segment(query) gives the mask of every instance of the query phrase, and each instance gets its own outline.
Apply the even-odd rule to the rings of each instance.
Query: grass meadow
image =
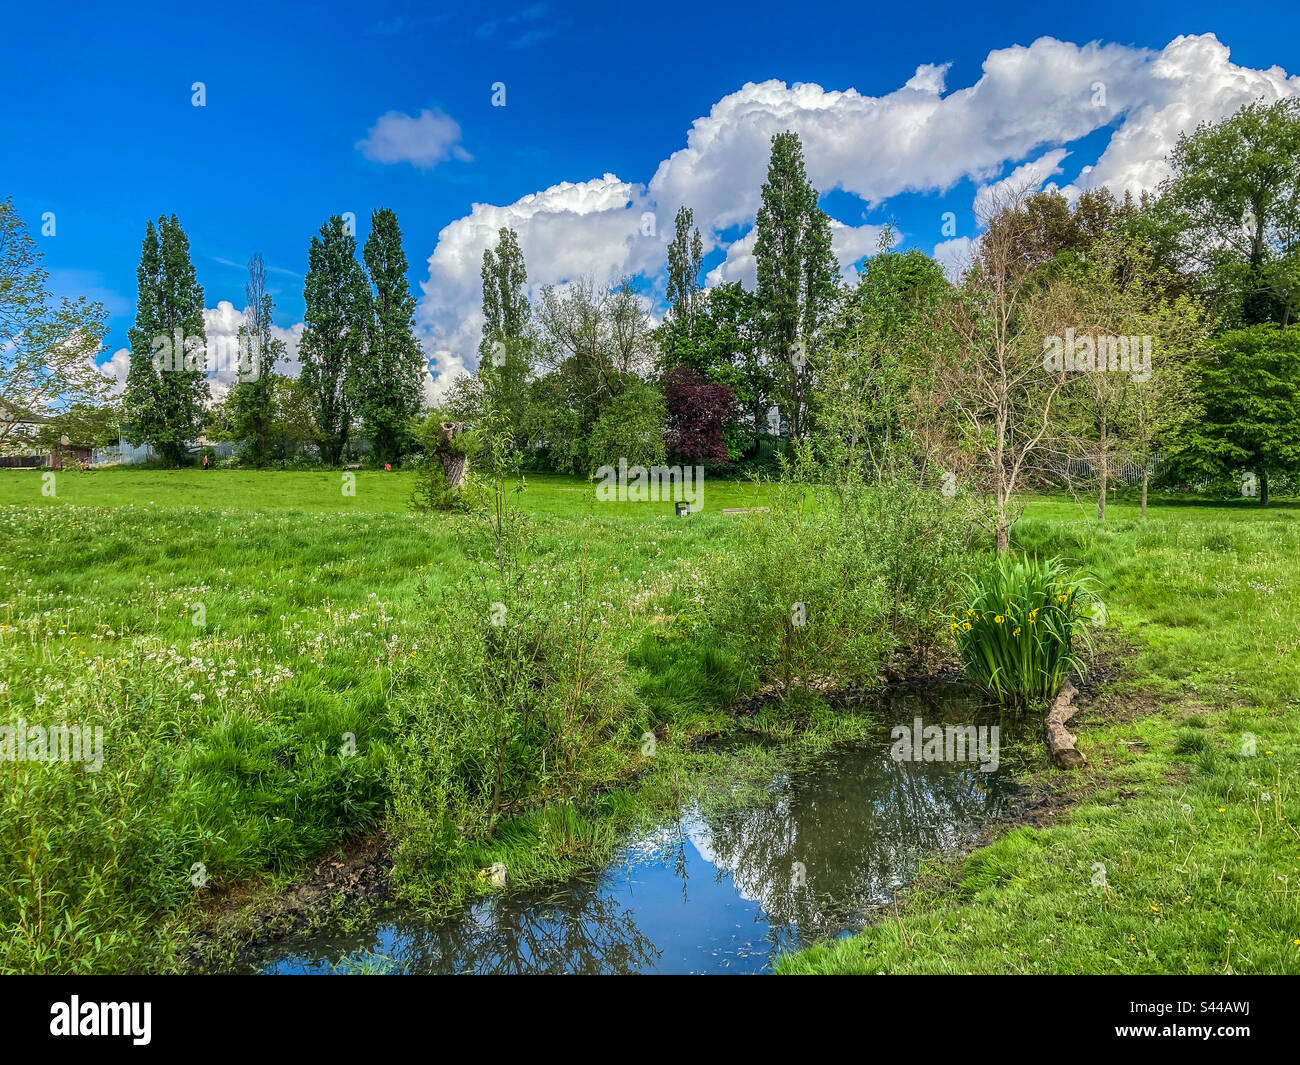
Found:
[[[439,594],[477,580],[462,514],[409,514],[410,475],[359,470],[350,496],[341,473],[112,469],[58,473],[50,496],[39,471],[0,471],[0,607],[1,721],[104,725],[104,768],[17,761],[0,763],[0,925],[0,971],[76,972],[181,969],[213,895],[248,882],[276,891],[328,849],[400,824],[405,797],[438,782],[393,779],[392,764],[421,756],[396,708],[436,694],[431,663],[447,656],[431,620]],[[1044,768],[1028,781],[1067,801],[1045,825],[1008,830],[958,864],[931,868],[895,912],[863,933],[783,960],[783,972],[1300,972],[1300,801],[1295,780],[1300,718],[1300,508],[1156,498],[1146,519],[1122,496],[1099,526],[1090,500],[1034,499],[1014,534],[1017,548],[1074,559],[1097,579],[1108,616],[1101,644],[1110,666],[1077,730],[1090,765],[1073,776]],[[693,773],[740,779],[750,767],[687,746],[691,737],[728,728],[733,704],[761,683],[737,649],[701,638],[695,620],[709,609],[711,576],[724,558],[743,564],[742,520],[721,508],[772,504],[771,488],[709,480],[703,512],[679,520],[668,503],[594,503],[592,485],[572,477],[533,476],[513,500],[537,533],[528,578],[555,592],[543,605],[587,624],[588,610],[569,594],[582,558],[581,594],[602,625],[602,675],[620,694],[565,778],[545,761],[501,807],[501,819],[417,882],[419,900],[453,899],[483,888],[476,871],[508,852],[513,883],[539,880],[605,851],[631,822],[679,800]],[[777,736],[829,739],[852,727],[820,706],[765,708],[758,723]],[[648,729],[665,740],[650,772],[639,744]]]

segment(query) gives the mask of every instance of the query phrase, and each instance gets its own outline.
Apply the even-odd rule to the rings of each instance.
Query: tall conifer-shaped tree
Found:
[[[372,290],[368,290],[367,342],[357,350],[349,369],[349,389],[354,407],[371,442],[374,455],[383,462],[397,459],[408,442],[411,420],[420,410],[423,395],[422,380],[426,363],[414,333],[415,300],[410,291],[407,276],[407,264],[396,214],[388,208],[373,212],[371,232],[364,245],[364,257]]]
[[[148,222],[138,272],[138,298],[135,324],[128,334],[131,355],[124,397],[127,439],[134,444],[148,443],[170,464],[179,464],[185,457],[187,445],[198,437],[209,392],[206,377],[206,339],[203,316],[204,296],[190,259],[188,239],[175,215]]]
[[[524,446],[523,425],[534,368],[534,335],[532,327],[532,309],[527,296],[527,270],[517,233],[503,226],[499,231],[497,247],[484,249],[481,272],[484,325],[479,351],[479,376],[485,388],[490,389],[493,407],[501,413],[514,435],[516,446]]]
[[[818,341],[836,302],[841,272],[833,252],[829,217],[818,207],[818,192],[807,179],[801,144],[797,135],[789,131],[773,136],[768,172],[756,224],[755,258],[763,340],[776,369],[779,402],[794,439],[806,434],[808,397]]]
[[[508,346],[525,337],[531,318],[531,308],[526,294],[527,274],[524,258],[515,231],[502,226],[495,251],[490,248],[484,250],[482,269],[482,305],[485,321],[480,350],[480,360],[492,362],[492,344],[500,340]]]
[[[700,232],[694,225],[693,210],[683,205],[677,211],[674,222],[674,236],[668,246],[668,263],[666,295],[670,307],[660,333],[660,353],[661,369],[667,372],[680,365],[697,366],[703,361],[698,351],[701,318],[706,311],[706,299],[699,285],[699,275],[702,268],[703,248]]]
[[[365,346],[371,301],[363,270],[356,258],[356,238],[348,231],[342,216],[332,216],[321,228],[319,236],[312,238],[309,253],[309,266],[304,285],[304,329],[300,349],[302,364],[302,382],[307,394],[320,440],[322,455],[332,466],[340,464],[348,443],[353,414],[349,378]]]
[[[668,247],[667,299],[670,304],[669,314],[674,319],[688,321],[702,311],[704,303],[699,284],[699,274],[702,268],[703,250],[701,234],[694,224],[693,210],[683,205],[676,213],[674,237]]]

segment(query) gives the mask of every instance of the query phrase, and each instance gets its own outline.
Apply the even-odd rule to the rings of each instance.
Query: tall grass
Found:
[[[455,866],[477,839],[494,836],[503,817],[544,801],[571,800],[624,765],[634,747],[629,732],[630,690],[619,667],[616,615],[593,557],[593,517],[588,513],[577,549],[549,559],[540,549],[535,523],[511,502],[524,488],[508,433],[490,433],[489,479],[463,533],[469,574],[431,597],[420,622],[431,638],[433,651],[416,669],[415,680],[390,702],[389,717],[400,748],[390,767],[391,799],[387,826],[398,843],[398,870],[412,895],[425,900],[440,893],[440,873]]]

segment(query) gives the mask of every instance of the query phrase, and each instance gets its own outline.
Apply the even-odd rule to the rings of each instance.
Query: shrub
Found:
[[[633,748],[629,727],[630,693],[612,644],[612,605],[601,601],[587,540],[580,558],[542,555],[531,520],[507,503],[507,491],[498,477],[486,488],[484,501],[469,518],[464,542],[472,575],[425,597],[429,653],[387,705],[396,751],[390,765],[389,831],[398,843],[397,870],[412,898],[437,892],[439,875],[457,864],[474,841],[494,834],[501,819],[545,798],[578,796],[590,780],[607,778]]]
[[[635,377],[629,377],[622,392],[618,396],[603,402],[600,415],[592,426],[587,443],[588,466],[593,470],[605,465],[617,466],[620,458],[625,458],[629,465],[653,466],[664,461],[664,435],[665,411],[663,398],[657,389]]]
[[[812,482],[818,472],[807,466],[806,456],[789,469],[767,512],[744,519],[736,549],[719,559],[711,610],[715,640],[742,661],[753,664],[759,680],[776,680],[784,693],[829,678],[840,685],[874,682],[882,665],[897,656],[919,662],[942,640],[941,609],[953,596],[957,562],[972,534],[961,512],[948,505],[941,495],[904,476],[885,476],[872,485],[843,481],[834,490]]]
[[[950,626],[969,676],[1003,703],[1016,704],[1053,698],[1070,670],[1085,670],[1076,650],[1077,638],[1089,641],[1082,623],[1096,601],[1089,588],[1092,580],[1072,572],[1058,559],[1018,558],[1005,554],[968,579],[966,602],[950,614]]]

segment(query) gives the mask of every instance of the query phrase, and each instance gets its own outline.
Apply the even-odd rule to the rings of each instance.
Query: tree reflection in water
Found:
[[[892,899],[925,855],[955,850],[1005,810],[1007,751],[1018,744],[1015,724],[978,714],[969,704],[938,703],[912,695],[881,706],[886,727],[921,716],[927,724],[999,724],[1002,729],[1003,770],[985,775],[975,763],[893,762],[887,739],[832,751],[819,765],[777,784],[764,805],[713,817],[692,808],[678,821],[630,844],[619,860],[595,878],[577,879],[552,892],[510,892],[474,903],[456,917],[428,924],[405,918],[361,937],[317,938],[271,966],[269,971],[339,971],[338,961],[378,954],[398,972],[449,973],[622,973],[656,971],[761,971],[775,953],[859,926],[866,912]]]

